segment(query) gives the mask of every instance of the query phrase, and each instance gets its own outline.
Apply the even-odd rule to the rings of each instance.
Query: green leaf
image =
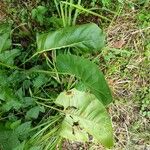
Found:
[[[80,91],[87,91],[87,87],[84,85],[86,84],[84,84],[80,81],[76,84],[75,88]]]
[[[11,40],[9,39],[9,35],[10,34],[6,33],[0,36],[0,43],[1,41],[0,48],[0,52],[1,52],[7,49],[11,46]]]
[[[47,11],[47,8],[43,6],[38,6],[38,7],[32,10],[31,14],[33,19],[34,19],[42,25],[43,25],[43,22],[45,18],[44,16]]]
[[[66,115],[62,123],[62,125],[60,131],[60,136],[75,141],[82,141],[80,142],[90,141],[89,138],[89,134],[93,136],[93,142],[97,143],[97,142],[109,148],[113,146],[113,135],[111,121],[109,116],[103,104],[99,101],[98,101],[94,95],[84,92],[79,91],[75,89],[66,92],[62,92],[58,97],[55,102],[58,105],[60,105],[64,107],[64,112]]]
[[[5,70],[0,70],[0,85],[3,86],[7,84],[8,84],[7,81],[8,75],[7,77],[7,72],[3,71]],[[1,92],[0,91],[0,93],[1,93]],[[0,97],[0,99],[1,99],[1,98]]]
[[[39,146],[35,146],[33,147],[32,147],[28,150],[41,150],[43,149]]]
[[[31,15],[32,13],[32,18],[35,19],[36,17],[44,15],[47,11],[47,8],[43,6],[38,6],[38,7],[32,10]]]
[[[16,146],[20,144],[20,143],[17,136],[13,131],[9,130],[2,130],[4,131],[0,131],[0,149],[3,150],[11,150],[16,147]]]
[[[21,120],[18,120],[16,121],[12,123],[11,122],[10,128],[13,129],[17,128],[21,123]]]
[[[95,24],[93,23],[89,23],[91,24],[87,24],[78,26],[68,27],[61,29],[60,30],[44,34],[37,36],[38,53],[43,53],[43,52],[52,50],[64,48],[73,47],[86,52],[96,52],[96,51],[101,49],[104,45],[104,35],[100,28]]]
[[[40,89],[38,88],[42,87],[42,85],[43,85],[49,81],[49,79],[46,75],[42,74],[39,74],[38,77],[36,77],[33,81],[33,85],[36,89]]]
[[[11,27],[9,23],[0,23],[0,35],[4,34],[5,33],[9,33],[11,31]]]
[[[15,99],[11,99],[13,100],[6,102],[7,103],[3,104],[2,109],[4,112],[8,112],[9,110],[13,109],[17,110],[21,108],[22,104],[14,98]]]
[[[4,52],[0,54],[0,61],[8,65],[13,65],[14,63],[14,58],[18,56],[19,54],[20,56],[20,50],[16,49],[14,49],[10,51],[4,51]]]
[[[21,140],[26,138],[27,137],[29,132],[31,128],[31,122],[29,121],[30,122],[26,122],[22,124],[15,129],[15,132],[19,138],[20,140],[21,138]]]
[[[103,74],[95,64],[88,60],[84,58],[78,56],[72,55],[59,55],[57,58],[57,67],[59,72],[61,72],[75,75],[79,78],[81,79],[82,83],[86,85],[90,90],[103,104],[108,105],[111,101],[112,103],[112,98],[110,90],[106,82]]]
[[[5,102],[0,108],[0,110],[4,111],[2,112],[7,112],[11,109],[15,109],[16,110],[20,109],[20,108],[22,105],[22,103],[18,101],[17,97],[14,95],[14,91],[10,88],[6,86],[0,86],[1,90],[0,91],[0,101],[1,99],[4,103]]]
[[[24,141],[18,145],[17,144],[17,148],[16,146],[13,150],[25,150],[25,141]]]
[[[24,105],[23,106],[25,107],[34,106],[36,103],[34,98],[30,97],[24,97]]]
[[[111,0],[102,0],[103,7],[104,6],[109,6],[109,5],[111,2]]]
[[[14,92],[12,89],[7,86],[0,86],[1,90],[0,91],[0,99],[4,101],[9,101],[17,99],[15,98],[17,97],[15,97],[13,92]]]
[[[10,34],[11,29],[9,24],[5,23],[7,24],[0,24],[0,53],[3,51],[8,49],[8,47],[9,49],[11,45]]]
[[[29,118],[37,119],[39,115],[40,112],[45,112],[45,111],[44,107],[37,106],[32,108],[28,111],[27,110],[26,118],[31,119]]]

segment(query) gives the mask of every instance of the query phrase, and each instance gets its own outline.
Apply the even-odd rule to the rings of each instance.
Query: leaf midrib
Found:
[[[51,48],[49,49],[45,49],[41,51],[39,49],[38,52],[35,54],[38,54],[49,51],[63,48],[72,47],[73,47],[78,44],[83,44],[85,42],[94,41],[92,40],[88,39],[90,40],[85,40],[71,44],[66,45],[58,47]]]

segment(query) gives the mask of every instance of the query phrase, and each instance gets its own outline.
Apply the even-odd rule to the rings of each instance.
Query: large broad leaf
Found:
[[[108,105],[112,100],[112,98],[110,90],[106,82],[103,74],[95,64],[88,60],[84,58],[78,56],[72,55],[59,55],[57,58],[57,67],[59,72],[61,72],[75,75],[81,79],[84,85],[85,84],[91,91],[103,104]]]
[[[109,116],[103,104],[99,101],[98,101],[94,95],[85,92],[81,92],[75,89],[74,89],[67,92],[62,92],[58,97],[55,102],[56,104],[64,107],[64,110],[63,110],[66,115],[62,123],[62,125],[60,131],[60,136],[61,136],[70,140],[83,142],[90,141],[89,136],[90,135],[94,136],[93,137],[93,142],[97,143],[97,142],[109,148],[113,146],[113,135],[111,121]]]
[[[87,24],[78,26],[68,27],[61,29],[60,30],[44,34],[38,36],[37,38],[38,52],[36,53],[41,53],[47,51],[64,48],[70,47],[74,47],[83,51],[88,52],[93,52],[101,49],[104,45],[104,35],[100,28],[95,24],[93,23],[89,24]]]

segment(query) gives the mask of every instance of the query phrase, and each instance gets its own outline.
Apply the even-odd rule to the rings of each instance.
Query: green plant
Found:
[[[102,0],[103,7],[104,6],[109,6],[111,2],[111,0]]]
[[[111,4],[111,0],[91,0],[91,5],[94,6],[97,4],[101,4],[103,7],[107,7]],[[82,1],[85,2],[83,1],[87,2],[85,0]]]
[[[150,26],[150,14],[148,12],[150,11],[148,10],[143,9],[138,15],[137,17],[139,22],[139,24],[141,28],[145,28]]]
[[[96,25],[92,24],[82,25],[83,26],[70,27],[68,35],[65,28],[60,30],[60,31],[55,31],[50,34],[44,34],[38,37],[38,52],[36,55],[44,52],[48,63],[51,67],[47,70],[51,69],[51,71],[47,71],[38,69],[38,68],[27,70],[22,69],[14,66],[14,60],[19,54],[19,50],[10,50],[16,53],[7,53],[10,55],[4,54],[8,51],[1,52],[1,91],[1,110],[2,116],[5,115],[5,112],[11,112],[11,110],[19,111],[22,109],[26,110],[25,120],[37,119],[41,111],[43,113],[47,110],[43,106],[49,107],[60,112],[64,115],[67,108],[67,115],[74,107],[80,117],[82,111],[86,114],[85,106],[89,108],[88,113],[95,111],[92,118],[91,124],[95,116],[95,122],[98,114],[103,118],[104,116],[108,118],[107,121],[103,121],[99,118],[101,121],[101,125],[96,125],[98,129],[105,128],[104,130],[109,130],[109,135],[107,131],[106,138],[103,139],[101,134],[98,136],[94,135],[96,131],[93,133],[91,128],[92,126],[87,127],[82,124],[80,126],[80,122],[84,122],[83,119],[79,120],[76,118],[71,121],[75,122],[78,121],[78,126],[85,129],[84,133],[87,135],[88,131],[97,141],[102,143],[106,147],[112,146],[112,134],[111,123],[103,104],[108,105],[111,101],[111,95],[102,73],[99,70],[96,65],[89,61],[81,57],[68,54],[60,54],[56,59],[56,66],[55,63],[55,59],[50,60],[45,52],[52,50],[65,48],[72,48],[77,52],[79,48],[82,52],[89,52],[91,48],[96,51],[102,47],[102,46],[98,44],[96,46],[96,40],[93,42],[92,38],[95,38],[103,43],[104,38],[102,32]],[[64,75],[60,78],[60,74],[68,73],[77,76],[87,88],[87,93],[82,92],[75,90],[70,90],[66,93],[74,92],[77,93],[72,101],[74,105],[70,104],[66,104],[64,109],[58,109],[55,105],[54,109],[51,105],[39,102],[33,97],[39,93],[43,94],[38,89],[45,84],[46,84],[50,81],[46,75],[48,73],[56,80],[58,84],[63,84],[62,80]],[[28,145],[38,143],[45,142],[50,139],[55,135],[57,137],[62,135],[61,128],[63,125],[65,128],[65,124],[59,120],[59,124],[57,125],[57,129],[52,128],[56,123],[58,118],[63,118],[56,115],[57,119],[53,122],[46,119],[43,124],[48,124],[48,127],[53,129],[54,134],[46,130],[46,134],[42,132],[36,136],[36,140],[32,137],[29,141]],[[21,121],[17,120],[18,117],[15,114],[14,118],[10,119],[10,124],[7,128],[11,131],[11,126],[17,122],[17,126],[13,128],[13,133],[18,132],[18,127],[22,126]],[[66,97],[63,103],[60,102],[59,98],[62,94],[61,93],[56,100],[51,102],[57,104],[64,106],[64,103],[66,103]],[[78,91],[82,95],[87,95],[89,90],[95,95],[90,94],[89,97],[82,96],[85,100],[78,98]],[[16,71],[12,74],[8,76],[8,73],[5,72],[5,67]],[[78,103],[73,102],[73,100],[77,100],[82,102],[80,106],[78,106]],[[81,31],[83,36],[78,37],[79,43],[77,46],[76,42],[78,35],[81,35]],[[92,103],[96,103],[95,107],[96,108],[90,107]],[[66,126],[67,132],[72,132],[71,127],[70,130]],[[26,130],[29,132],[31,127],[31,123],[29,128],[28,126]],[[40,130],[42,130],[46,127],[41,128],[43,125],[39,125]],[[16,133],[17,141],[19,143],[19,137]],[[76,133],[82,137],[82,132]],[[76,134],[75,130],[75,137],[70,139],[77,139]],[[23,83],[23,86],[19,87],[19,83]],[[29,90],[27,96],[25,90]],[[68,137],[64,133],[62,137]],[[89,68],[92,69],[89,75]],[[89,38],[87,35],[87,30],[89,34]],[[90,32],[95,35],[91,36]],[[25,139],[29,136],[25,135]],[[43,140],[39,140],[41,136]],[[52,43],[47,42],[52,40]],[[88,141],[87,137],[85,141]],[[97,30],[94,34],[95,29]],[[96,106],[101,105],[97,108]],[[89,118],[85,119],[88,121]],[[7,56],[5,60],[5,55]],[[71,87],[72,82],[70,82]],[[39,75],[37,76],[37,72]],[[104,124],[108,124],[107,126]],[[24,138],[20,140],[24,140]],[[70,44],[69,39],[71,42]],[[76,114],[74,111],[75,114],[72,117]]]
[[[66,114],[63,123],[58,125],[58,131],[57,135],[70,139],[74,140],[83,141],[89,141],[87,136],[89,132],[92,136],[98,131],[92,132],[92,121],[94,120],[89,120],[88,115],[82,121],[81,112],[86,114],[86,110],[83,110],[87,107],[89,107],[88,113],[90,114],[91,109],[96,110],[94,109],[98,110],[94,113],[92,118],[97,116],[96,112],[100,109],[97,108],[93,109],[88,101],[94,104],[94,100],[97,105],[101,105],[105,111],[100,115],[107,117],[102,123],[103,124],[98,130],[100,130],[103,126],[105,133],[109,132],[109,135],[105,134],[106,138],[102,139],[103,135],[97,135],[94,141],[100,141],[104,146],[108,147],[112,146],[113,141],[112,136],[112,132],[110,119],[107,115],[103,105],[108,105],[112,100],[110,91],[102,74],[99,70],[96,65],[82,57],[69,54],[59,54],[59,53],[63,53],[63,48],[67,53],[73,49],[74,49],[74,53],[78,52],[90,52],[91,49],[93,49],[93,52],[100,49],[102,46],[97,43],[101,41],[103,46],[104,40],[103,35],[100,29],[94,24],[88,24],[86,25],[71,27],[69,27],[56,31],[40,35],[37,39],[38,48],[38,52],[34,54],[32,58],[39,54],[44,53],[50,51],[55,52],[53,51],[58,49],[58,57],[57,55],[55,60],[50,60],[45,53],[45,55],[49,62],[49,65],[53,63],[54,71],[54,75],[56,73],[56,80],[61,84],[63,84],[62,80],[63,80],[60,74],[69,74],[78,77],[78,79],[74,79],[69,81],[69,87],[65,93],[61,93],[56,100],[55,104],[58,104],[64,108],[63,110],[59,110],[62,114]],[[37,141],[38,144],[44,142],[46,147],[46,141],[51,139],[50,135],[55,133],[50,132],[46,133],[41,132],[41,135],[35,136],[35,139],[32,139],[32,142]],[[73,83],[80,80],[80,78],[82,82],[87,88],[87,93],[83,93],[75,89],[73,91],[72,89],[76,84]],[[78,121],[78,128],[83,128],[84,132],[76,130],[72,134],[72,128],[74,128],[74,123]],[[83,124],[84,120],[86,120],[91,123],[88,127]],[[94,95],[90,94],[87,98],[83,96],[88,94],[90,90]],[[71,125],[69,126],[65,123],[72,118],[72,120],[69,124]],[[78,105],[78,101],[83,101],[82,105]],[[96,38],[93,43],[92,38]],[[89,68],[91,68],[90,74],[89,72]],[[83,98],[80,98],[80,93]],[[71,102],[68,103],[69,98]],[[54,61],[56,61],[56,66],[54,62]],[[50,106],[44,105],[50,108]],[[98,129],[98,123],[96,126]],[[67,117],[69,114],[70,118]],[[104,125],[106,122],[107,126]],[[82,34],[82,36],[77,36]],[[43,138],[39,141],[37,140]],[[82,99],[85,98],[85,101]],[[69,96],[67,99],[67,95]],[[75,94],[68,94],[73,93]],[[95,97],[96,95],[97,99]]]
[[[39,21],[40,25],[43,25],[45,19],[46,19],[45,15],[47,11],[47,8],[43,6],[38,6],[38,7],[33,9],[31,13],[33,19],[35,19],[38,23]]]
[[[84,142],[89,141],[89,134],[93,136],[93,140],[91,141],[101,143],[105,146],[110,148],[113,144],[112,135],[112,128],[111,126],[110,119],[105,108],[101,102],[97,99],[96,100],[95,96],[86,92],[82,92],[75,89],[69,91],[61,93],[57,98],[55,103],[59,105],[64,107],[65,117],[62,123],[60,131],[60,135],[65,138],[76,141],[82,141]]]
[[[92,141],[95,143],[99,143],[109,148],[113,146],[113,133],[111,124],[111,120],[107,112],[106,108],[112,101],[111,93],[109,88],[102,73],[96,65],[87,57],[89,53],[96,54],[104,47],[105,41],[105,36],[99,27],[94,23],[77,26],[74,26],[78,12],[75,11],[74,19],[69,20],[72,15],[71,8],[67,4],[63,3],[58,11],[62,17],[64,28],[47,33],[37,35],[37,51],[31,58],[24,48],[17,47],[13,48],[11,44],[11,35],[12,37],[11,27],[7,24],[1,25],[0,36],[2,43],[0,51],[0,118],[1,122],[0,135],[0,148],[5,150],[30,149],[46,149],[50,150],[56,149],[56,145],[61,148],[61,144],[64,138],[77,141],[88,142],[90,141],[89,135],[93,137]],[[63,15],[64,13],[62,7],[66,6],[70,13],[69,17]],[[42,24],[41,16],[39,20]],[[29,48],[35,49],[31,45]],[[79,89],[79,83],[81,85]],[[37,13],[35,9],[35,14]]]
[[[142,101],[141,108],[140,112],[143,117],[147,117],[150,118],[150,107],[149,109],[150,103],[150,99],[149,101],[150,94],[150,90],[147,89],[143,91],[145,92],[142,93],[142,98],[141,96]]]

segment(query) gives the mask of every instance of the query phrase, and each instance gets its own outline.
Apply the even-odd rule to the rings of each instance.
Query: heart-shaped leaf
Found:
[[[83,84],[85,84],[91,91],[104,105],[108,105],[111,101],[112,103],[112,98],[110,90],[106,82],[103,74],[95,64],[88,60],[84,58],[78,56],[72,55],[68,55],[64,54],[66,55],[59,55],[57,58],[57,67],[59,72],[61,72],[75,75],[82,80]]]
[[[93,142],[97,143],[97,142],[109,148],[113,146],[113,137],[111,121],[109,116],[104,106],[94,95],[84,92],[79,91],[75,89],[74,89],[67,92],[62,92],[58,97],[55,102],[56,104],[64,107],[64,113],[66,114],[61,127],[60,132],[60,136],[61,136],[70,140],[77,141],[85,142],[88,141],[89,143],[89,135],[93,135]]]

